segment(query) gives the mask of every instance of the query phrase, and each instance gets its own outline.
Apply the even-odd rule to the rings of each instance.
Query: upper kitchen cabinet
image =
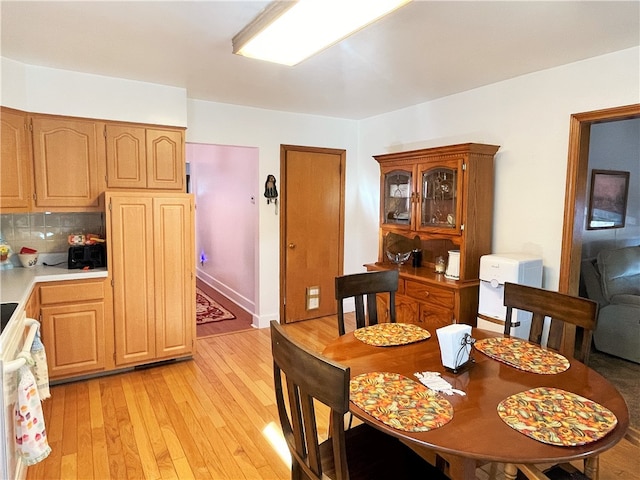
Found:
[[[106,148],[107,182],[107,188],[116,188],[184,191],[185,175],[184,144],[184,129],[180,128],[151,127],[132,124],[121,124],[107,123],[105,128]]]
[[[0,209],[3,213],[26,212],[30,206],[32,188],[31,183],[31,167],[30,136],[28,128],[28,118],[26,113],[1,107],[0,112],[1,149],[0,162]]]
[[[379,261],[386,262],[385,245],[385,236],[391,232],[411,237],[419,237],[426,263],[433,262],[436,256],[446,256],[449,249],[460,249],[461,261],[460,280],[478,278],[479,256],[490,252],[493,214],[493,198],[494,156],[499,146],[469,143],[374,156],[380,165],[380,218]]]
[[[104,150],[101,135],[103,123],[94,120],[46,115],[32,115],[33,161],[35,185],[34,210],[51,209],[59,211],[89,211],[102,209],[101,194],[104,190]]]

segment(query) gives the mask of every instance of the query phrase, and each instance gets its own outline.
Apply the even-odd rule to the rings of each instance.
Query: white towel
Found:
[[[47,438],[43,412],[35,379],[28,365],[23,365],[18,372],[18,396],[14,411],[16,450],[26,466],[34,465],[47,457],[51,451]]]
[[[40,398],[42,400],[48,399],[50,397],[48,369],[45,349],[40,337],[40,327],[38,327],[32,344],[31,353],[33,361],[33,373],[34,373]]]

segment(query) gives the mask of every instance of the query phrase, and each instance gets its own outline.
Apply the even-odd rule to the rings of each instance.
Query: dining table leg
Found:
[[[477,463],[475,459],[474,459],[446,454],[444,457],[449,464],[448,477],[452,480],[475,480],[477,479],[476,475]]]

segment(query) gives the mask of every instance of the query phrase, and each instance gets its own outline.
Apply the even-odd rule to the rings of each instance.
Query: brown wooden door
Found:
[[[336,314],[337,308],[335,297],[335,277],[343,273],[344,191],[345,150],[288,146],[282,146],[282,179],[281,198],[282,203],[281,232],[281,316],[285,323]],[[317,289],[317,300],[310,299],[310,290]]]

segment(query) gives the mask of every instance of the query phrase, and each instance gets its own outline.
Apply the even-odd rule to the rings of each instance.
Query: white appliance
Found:
[[[17,398],[17,372],[25,363],[24,358],[17,358],[19,352],[29,352],[39,325],[37,321],[26,317],[26,312],[22,310],[15,313],[0,334],[0,372],[2,376],[0,383],[0,435],[0,478],[10,480],[24,480],[27,468],[16,454],[14,432],[14,409]]]
[[[541,258],[522,253],[484,255],[480,259],[480,279],[477,327],[483,329],[503,333],[506,314],[506,308],[504,304],[504,282],[515,283],[535,287],[542,287],[542,280],[543,264]],[[512,313],[512,322],[511,335],[519,338],[528,339],[531,323],[532,313],[514,309]]]

